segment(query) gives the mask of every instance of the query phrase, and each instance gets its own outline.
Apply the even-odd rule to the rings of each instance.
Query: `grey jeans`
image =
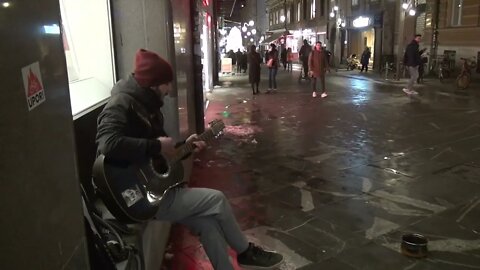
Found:
[[[408,70],[409,72],[410,78],[408,82],[407,89],[411,91],[413,90],[413,86],[414,84],[417,80],[419,76],[419,66],[408,66]]]
[[[200,241],[214,268],[222,270],[233,270],[227,250],[227,244],[238,253],[245,251],[248,247],[248,242],[241,230],[232,212],[229,202],[221,191],[204,188],[178,188],[168,192],[160,204],[159,210],[156,215],[156,219],[184,224],[195,234],[199,235]]]

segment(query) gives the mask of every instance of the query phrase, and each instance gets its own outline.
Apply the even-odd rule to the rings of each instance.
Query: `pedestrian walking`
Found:
[[[362,54],[361,59],[362,69],[361,67],[361,71],[362,73],[365,68],[366,73],[367,71],[368,73],[368,67],[369,61],[371,57],[371,54],[369,46],[368,48],[367,46]]]
[[[242,51],[241,62],[241,71],[242,73],[246,73],[247,71],[248,62],[247,57],[248,59],[247,53],[245,50],[243,53]]]
[[[321,97],[323,98],[327,97],[325,85],[325,74],[327,70],[329,71],[328,57],[327,57],[326,53],[323,49],[321,42],[316,42],[314,50],[310,54],[308,60],[309,72],[309,76],[313,78],[312,85],[312,97],[316,97],[317,88],[316,84],[318,79],[322,80],[321,81],[321,90],[322,92]]]
[[[304,43],[299,52],[299,58],[302,63],[304,74],[304,78],[308,78],[309,70],[309,66],[308,62],[309,56],[312,50],[311,46],[305,38]]]
[[[281,62],[284,68],[284,70],[286,70],[287,64],[287,50],[284,46],[284,48],[282,48],[280,58],[281,58]]]
[[[294,59],[293,55],[292,50],[290,47],[287,50],[287,71],[292,72],[293,70],[293,57]]]
[[[417,95],[418,93],[413,88],[414,84],[417,80],[419,76],[419,67],[421,63],[420,55],[419,50],[419,43],[421,40],[421,35],[417,34],[412,41],[406,48],[403,61],[408,70],[410,76],[407,87],[403,89],[403,93],[404,92],[408,95]]]
[[[236,63],[236,69],[237,73],[241,73],[242,59],[242,53],[239,48],[235,54],[236,58],[237,65]]]
[[[267,92],[268,94],[272,91],[276,91],[277,89],[276,77],[278,69],[279,64],[278,53],[278,49],[277,51],[276,46],[273,42],[270,45],[270,50],[268,53],[268,58],[267,65],[269,69],[269,88]]]
[[[256,47],[255,45],[251,45],[249,54],[248,55],[248,65],[249,65],[248,69],[249,81],[251,85],[252,89],[253,95],[261,93],[259,92],[260,72],[260,65],[262,61],[261,58],[260,54],[256,51]]]

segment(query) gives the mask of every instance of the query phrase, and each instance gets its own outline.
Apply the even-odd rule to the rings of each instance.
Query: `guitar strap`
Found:
[[[96,215],[95,208],[89,200],[82,185],[81,184],[82,196],[82,202],[84,218],[93,235],[91,235],[90,239],[93,243],[89,244],[89,249],[94,252],[93,256],[96,260],[93,262],[92,269],[111,270],[117,270],[116,263],[127,260],[125,270],[139,270],[144,268],[136,248],[131,245],[125,245],[121,237],[117,231],[121,231],[124,233],[130,233],[117,225],[113,225],[109,222]],[[89,252],[91,258],[93,252]]]
[[[101,268],[109,270],[117,270],[115,263],[109,251],[105,240],[99,232],[96,225],[93,220],[91,214],[93,211],[93,207],[88,200],[88,197],[86,197],[86,192],[81,184],[83,213],[85,222],[85,224],[89,226],[86,229],[88,246],[89,250],[90,260],[90,265],[92,269]]]
[[[136,100],[135,97],[127,93],[123,93],[131,98],[132,103],[131,108],[132,110],[144,124],[148,127],[151,133],[157,136],[167,136],[167,135],[163,128],[163,115],[160,111],[156,111],[152,114],[147,111],[147,109]],[[162,123],[162,125],[159,124]]]

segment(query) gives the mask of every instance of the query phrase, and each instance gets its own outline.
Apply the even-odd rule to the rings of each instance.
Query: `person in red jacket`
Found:
[[[308,57],[309,76],[313,78],[312,85],[313,94],[311,95],[315,98],[317,96],[316,91],[316,87],[317,79],[321,79],[321,90],[322,92],[321,97],[323,98],[327,97],[325,86],[325,74],[327,70],[329,71],[328,57],[322,47],[322,42],[316,42],[315,48],[310,54],[309,59]]]

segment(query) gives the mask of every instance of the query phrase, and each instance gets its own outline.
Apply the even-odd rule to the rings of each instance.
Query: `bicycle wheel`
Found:
[[[444,78],[443,73],[441,70],[438,75],[439,81],[442,83],[444,83]]]
[[[462,75],[457,78],[457,87],[462,90],[467,89],[469,85],[471,80],[470,76],[465,74],[466,75]]]

